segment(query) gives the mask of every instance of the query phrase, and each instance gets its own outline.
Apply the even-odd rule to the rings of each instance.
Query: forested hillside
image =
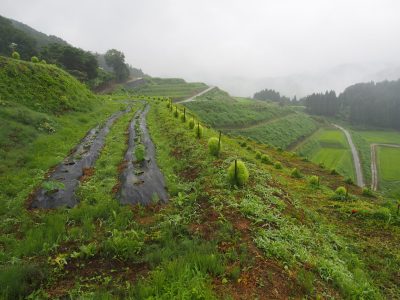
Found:
[[[338,96],[333,92],[328,92],[324,94],[313,94],[302,99],[306,105],[308,113],[340,118],[351,123],[368,126],[383,127],[396,129],[400,130],[400,80],[396,81],[384,81],[376,83],[372,82],[368,83],[361,83],[353,85],[345,89],[345,91]]]

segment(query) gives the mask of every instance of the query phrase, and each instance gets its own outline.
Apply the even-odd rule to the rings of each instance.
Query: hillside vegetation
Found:
[[[203,83],[188,83],[182,79],[170,78],[166,79],[158,78],[152,78],[146,77],[143,83],[136,87],[125,86],[125,90],[126,89],[135,94],[148,96],[152,96],[169,97],[176,101],[185,99],[198,93],[206,89],[208,87]]]
[[[219,89],[215,89],[195,99],[196,101],[185,103],[186,107],[195,112],[197,116],[213,127],[235,135],[240,135],[251,138],[257,141],[277,147],[286,148],[312,133],[318,128],[318,124],[308,115],[297,111],[289,106],[282,106],[264,101],[254,100],[239,98],[234,98]]]
[[[34,63],[3,57],[0,56],[0,96],[3,101],[8,101],[22,105],[39,112],[56,113],[61,113],[72,110],[79,111],[88,111],[92,106],[95,97],[84,85],[67,73],[55,66],[39,63]]]

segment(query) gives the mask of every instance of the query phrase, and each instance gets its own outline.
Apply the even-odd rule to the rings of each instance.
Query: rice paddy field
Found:
[[[312,161],[314,163],[323,165],[329,169],[334,169],[346,177],[351,178],[354,182],[355,178],[354,168],[351,151],[345,136],[343,132],[337,129],[331,128],[322,128],[297,147],[296,152]]]

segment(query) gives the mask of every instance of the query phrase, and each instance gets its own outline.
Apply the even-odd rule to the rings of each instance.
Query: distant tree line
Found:
[[[366,83],[358,83],[347,88],[337,97],[333,91],[322,94],[312,94],[300,100],[306,105],[306,111],[312,114],[334,117],[339,117],[354,124],[358,124],[392,128],[400,130],[400,79],[396,81],[385,81],[376,83],[372,82]]]
[[[274,90],[270,89],[264,89],[254,94],[253,99],[255,99],[265,101],[269,100],[275,102],[285,103],[289,103],[290,102],[290,98],[283,96],[280,95],[280,93]]]

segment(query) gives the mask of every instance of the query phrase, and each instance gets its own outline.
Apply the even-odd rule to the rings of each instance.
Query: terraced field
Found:
[[[162,97],[169,97],[176,101],[182,100],[194,95],[206,89],[208,87],[203,83],[188,83],[181,79],[177,79],[171,78],[172,79],[152,78],[144,78],[143,82],[139,85],[135,87],[130,87],[128,86],[124,88],[135,94],[140,95]]]
[[[314,134],[296,148],[296,152],[305,157],[306,157],[316,164],[322,164],[327,168],[331,170],[334,169],[344,176],[350,178],[354,181],[355,179],[354,165],[352,155],[348,143],[344,134],[341,130],[333,128],[322,128]]]
[[[303,113],[297,111],[287,106],[281,106],[267,102],[243,98],[233,98],[226,93],[215,88],[214,90],[185,105],[199,117],[208,124],[227,133],[248,137],[260,142],[285,149],[313,132],[317,129],[317,123],[309,116]]]

